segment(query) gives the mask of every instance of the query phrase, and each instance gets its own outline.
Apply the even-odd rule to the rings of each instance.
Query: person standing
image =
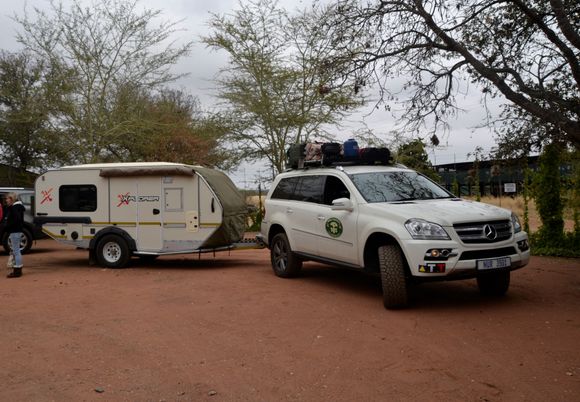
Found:
[[[20,247],[23,229],[25,207],[24,206],[16,193],[12,192],[6,195],[6,232],[9,236],[9,241],[12,252],[14,256],[14,264],[13,271],[6,276],[9,278],[16,278],[22,276],[22,267],[23,267]]]

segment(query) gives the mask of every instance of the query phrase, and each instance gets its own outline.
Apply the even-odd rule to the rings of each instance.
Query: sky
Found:
[[[209,34],[207,24],[212,13],[228,14],[234,11],[240,4],[238,0],[140,0],[139,4],[146,8],[162,10],[162,19],[181,22],[179,26],[184,30],[175,34],[175,39],[183,41],[191,40],[196,41],[191,54],[174,66],[174,72],[190,74],[173,84],[199,98],[203,109],[212,110],[218,102],[211,82],[221,67],[226,66],[228,60],[225,52],[217,52],[207,49],[200,41],[200,36]],[[440,144],[436,149],[429,149],[429,156],[433,164],[442,164],[474,160],[467,155],[473,152],[477,146],[481,146],[487,153],[494,145],[494,134],[487,128],[477,128],[483,124],[484,113],[477,88],[472,88],[465,97],[457,99],[466,113],[462,113],[454,120],[450,121],[450,129],[445,133],[438,133]],[[12,18],[14,14],[23,15],[25,3],[29,13],[35,7],[43,9],[49,9],[49,0],[0,0],[0,49],[17,52],[22,47],[16,42],[15,34],[21,28]],[[340,128],[332,129],[338,140],[345,140],[351,137],[352,133],[366,126],[374,130],[379,136],[387,134],[396,127],[397,121],[391,114],[380,110],[374,110],[372,101],[368,106],[346,119]],[[227,173],[239,187],[253,188],[259,176],[267,175],[266,165],[259,164],[244,164],[236,171]],[[280,0],[279,4],[290,11],[307,7],[311,4],[311,0]],[[63,4],[67,4],[69,0],[64,0]]]

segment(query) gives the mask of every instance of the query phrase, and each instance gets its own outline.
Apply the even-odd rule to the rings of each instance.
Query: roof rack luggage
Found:
[[[372,147],[360,148],[354,139],[349,139],[342,144],[334,142],[323,143],[317,142],[291,144],[286,153],[287,159],[287,167],[294,169],[301,169],[309,167],[340,165],[372,165],[376,164],[385,165],[390,164],[391,160],[390,150],[384,147],[380,148]]]

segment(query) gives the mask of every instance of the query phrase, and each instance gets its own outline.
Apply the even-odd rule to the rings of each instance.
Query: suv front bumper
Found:
[[[475,277],[483,272],[489,272],[493,270],[513,270],[521,268],[528,264],[530,257],[530,251],[528,243],[528,235],[524,232],[519,232],[508,241],[490,244],[463,244],[456,241],[435,241],[413,240],[403,242],[402,247],[408,263],[411,275],[416,278],[425,279],[438,279],[442,280],[461,279]],[[428,250],[450,250],[449,255],[436,257],[431,256]],[[493,268],[483,270],[483,265],[491,266]]]

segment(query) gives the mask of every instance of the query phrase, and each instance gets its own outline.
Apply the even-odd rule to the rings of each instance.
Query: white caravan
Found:
[[[36,223],[41,224],[45,233],[56,240],[73,246],[90,250],[90,262],[96,261],[103,266],[113,268],[125,267],[132,255],[154,258],[159,255],[211,251],[230,247],[241,240],[244,232],[247,209],[244,198],[227,176],[218,171],[198,166],[161,162],[137,163],[92,164],[69,166],[47,172],[37,178],[35,187],[36,197]]]

